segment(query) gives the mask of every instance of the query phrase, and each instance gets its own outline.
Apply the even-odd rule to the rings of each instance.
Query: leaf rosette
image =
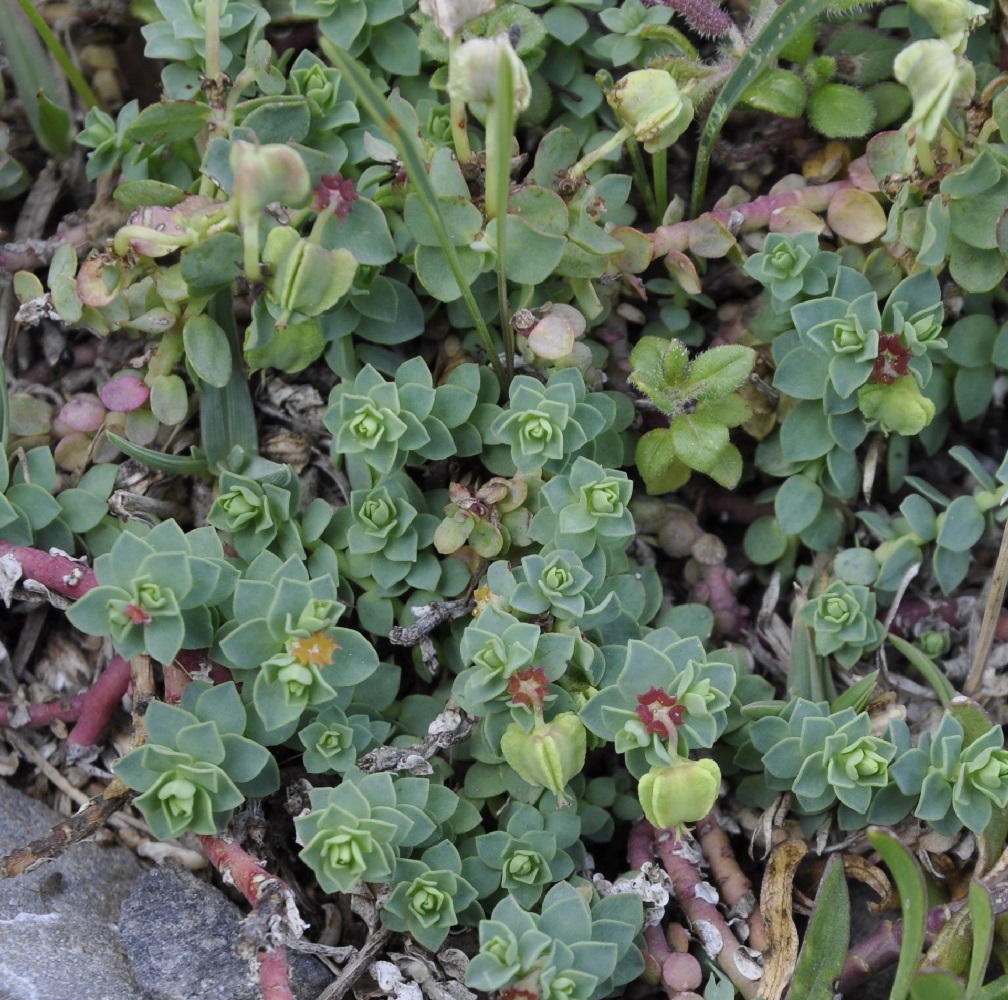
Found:
[[[69,621],[90,635],[110,635],[117,652],[126,659],[146,651],[158,662],[171,664],[180,649],[196,649],[210,646],[216,622],[213,609],[229,599],[239,572],[224,559],[223,548],[214,528],[208,527],[184,533],[174,521],[164,521],[143,538],[126,531],[119,536],[109,552],[95,559],[95,571],[99,584],[80,599],[67,611]]]
[[[590,731],[609,742],[613,742],[618,752],[625,753],[628,770],[639,779],[653,767],[664,767],[692,750],[712,747],[725,728],[737,674],[732,664],[708,657],[698,638],[683,638],[667,627],[649,633],[644,640],[630,639],[620,666],[617,661],[606,667],[615,674],[615,680],[601,688],[582,708],[581,717]]]
[[[141,793],[135,800],[155,835],[162,840],[172,839],[187,830],[208,835],[224,829],[234,809],[248,797],[262,797],[279,788],[279,773],[275,760],[266,749],[243,735],[246,725],[246,712],[233,682],[213,687],[205,683],[193,682],[188,684],[180,707],[154,701],[146,713],[147,743],[127,753],[113,768],[129,787]]]
[[[885,628],[876,618],[876,597],[867,586],[853,585],[837,580],[830,584],[822,594],[805,604],[798,613],[798,619],[812,628],[816,653],[821,656],[831,656],[843,667],[850,668],[866,655],[879,647],[885,636]]]

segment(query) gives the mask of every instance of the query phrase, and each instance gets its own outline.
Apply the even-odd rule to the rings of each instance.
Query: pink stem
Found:
[[[653,235],[654,248],[653,259],[663,257],[672,251],[685,252],[689,247],[690,228],[697,222],[713,218],[734,233],[763,229],[768,226],[774,213],[786,207],[802,207],[814,213],[826,211],[837,192],[855,187],[852,180],[840,180],[818,185],[811,185],[789,192],[764,196],[732,208],[716,209],[701,215],[695,220],[684,221],[676,224],[658,227]]]
[[[677,901],[688,919],[694,933],[707,953],[727,976],[745,1000],[753,1000],[759,993],[760,980],[749,979],[741,970],[737,956],[742,946],[715,903],[708,901],[704,892],[697,892],[703,881],[698,865],[699,850],[691,841],[683,839],[673,829],[654,832],[654,844],[665,868],[672,881]]]
[[[229,832],[199,838],[208,859],[227,882],[231,882],[255,910],[262,903],[283,913],[284,905],[289,901],[293,907],[291,890],[287,884],[267,871],[241,847]],[[264,1000],[294,1000],[289,981],[289,969],[285,947],[277,944],[272,950],[260,952],[257,957],[259,964],[261,986]]]
[[[99,584],[91,568],[66,556],[50,554],[34,548],[17,545],[6,541],[0,541],[0,556],[12,555],[21,566],[23,579],[30,579],[42,584],[49,590],[73,599],[80,597]]]
[[[130,662],[116,654],[88,691],[82,695],[79,717],[67,740],[67,746],[88,747],[97,744],[102,730],[127,690],[131,675]]]
[[[263,1000],[295,1000],[290,984],[289,965],[285,946],[278,946],[274,951],[266,952],[261,952],[256,956],[259,965],[260,983]]]
[[[80,715],[84,695],[77,695],[70,699],[60,699],[47,702],[27,705],[19,705],[7,703],[0,703],[0,727],[8,727],[23,726],[33,728],[41,728],[56,720],[67,722],[76,722]],[[28,717],[24,722],[19,721],[16,716],[26,710]]]

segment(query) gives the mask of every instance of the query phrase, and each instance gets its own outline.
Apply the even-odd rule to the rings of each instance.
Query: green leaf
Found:
[[[713,348],[702,353],[690,364],[687,382],[687,388],[695,394],[698,399],[711,400],[725,396],[735,391],[746,381],[756,361],[756,353],[752,348],[740,345],[724,345]]]
[[[201,132],[212,116],[212,110],[207,104],[187,101],[169,101],[153,104],[141,111],[126,133],[126,139],[134,143],[157,147],[169,145],[193,138]]]
[[[132,212],[141,207],[154,206],[174,207],[187,196],[185,191],[175,185],[151,179],[128,180],[119,185],[113,193],[113,199],[128,212]]]
[[[869,134],[876,118],[876,109],[872,100],[862,90],[850,85],[838,83],[828,83],[814,91],[809,98],[807,113],[810,124],[826,138],[857,138]]]
[[[789,996],[795,1000],[833,1000],[834,986],[845,964],[850,935],[850,904],[842,860],[834,855],[829,858],[816,896],[815,907],[806,932],[796,966]]]
[[[878,828],[871,828],[867,834],[868,839],[890,870],[900,895],[903,924],[903,932],[895,979],[890,994],[890,1000],[905,1000],[909,993],[911,983],[924,943],[926,927],[927,897],[923,873],[911,853],[893,834]]]
[[[647,432],[638,441],[635,460],[649,493],[654,495],[675,490],[689,479],[690,471],[678,458],[669,428],[659,428]]]
[[[954,552],[967,552],[982,538],[985,528],[985,519],[975,498],[971,496],[961,496],[952,501],[948,508],[938,516],[938,525],[937,544]]]
[[[701,412],[691,415],[681,415],[673,420],[670,430],[670,440],[678,459],[690,467],[698,471],[708,473],[715,466],[719,453],[729,442],[727,429],[724,425],[703,419]]]
[[[248,457],[258,453],[258,440],[254,407],[247,379],[244,373],[238,343],[231,293],[228,287],[218,292],[211,301],[208,312],[226,334],[231,354],[231,373],[227,384],[220,388],[210,385],[201,386],[200,419],[202,441],[206,454],[207,465],[212,469],[222,468],[235,452]]]
[[[804,476],[796,475],[788,478],[780,487],[774,501],[775,510],[782,532],[786,534],[798,534],[811,524],[821,509],[823,502],[823,493],[819,486]]]
[[[944,970],[930,970],[919,974],[914,979],[911,985],[911,995],[914,1000],[963,1000],[963,986],[961,980]]]
[[[226,386],[230,380],[232,368],[232,358],[227,336],[223,329],[209,315],[201,314],[187,320],[183,328],[183,340],[187,360],[198,377],[210,385],[219,388]]]
[[[742,96],[740,100],[751,107],[787,118],[797,118],[801,116],[807,100],[807,90],[804,83],[797,74],[775,67],[769,67],[759,78]]]
[[[983,984],[990,958],[994,933],[994,914],[990,891],[983,883],[975,878],[971,880],[969,891],[969,914],[972,926],[973,941],[966,992],[966,1000],[973,1000],[978,994]]]
[[[65,109],[48,98],[43,90],[38,93],[38,123],[39,139],[43,147],[62,157],[67,156],[73,147],[70,116]]]
[[[173,374],[155,376],[151,386],[150,406],[153,413],[163,423],[170,426],[178,425],[185,420],[188,410],[188,394],[185,383],[180,376]]]
[[[178,475],[196,475],[205,474],[208,470],[206,459],[198,456],[188,457],[166,454],[135,444],[113,432],[105,432],[109,441],[117,448],[129,457],[141,462],[154,469]]]

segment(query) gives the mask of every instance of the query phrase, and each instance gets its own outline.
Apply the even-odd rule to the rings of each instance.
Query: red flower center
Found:
[[[543,668],[528,667],[517,671],[510,677],[508,684],[508,691],[514,705],[524,705],[534,710],[541,710],[548,692],[548,681]]]
[[[636,714],[645,727],[647,732],[671,740],[675,738],[676,727],[682,724],[686,706],[679,704],[676,697],[668,694],[665,690],[652,686],[646,693],[637,697],[638,704]]]
[[[880,334],[879,341],[879,353],[875,360],[870,381],[890,386],[895,380],[908,374],[908,365],[911,358],[910,349],[901,344],[899,334]]]
[[[338,219],[343,220],[349,215],[353,204],[359,197],[352,179],[344,179],[340,173],[329,175],[322,175],[320,184],[315,189],[315,207],[320,210],[335,204],[334,212]]]
[[[149,625],[152,619],[150,615],[141,607],[135,604],[129,604],[124,609],[124,613],[134,625],[145,626]]]

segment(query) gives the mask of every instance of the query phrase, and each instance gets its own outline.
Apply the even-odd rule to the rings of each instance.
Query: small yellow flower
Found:
[[[304,638],[300,638],[289,644],[288,651],[299,664],[306,665],[325,666],[331,664],[335,651],[342,647],[336,643],[324,632],[319,632]]]

